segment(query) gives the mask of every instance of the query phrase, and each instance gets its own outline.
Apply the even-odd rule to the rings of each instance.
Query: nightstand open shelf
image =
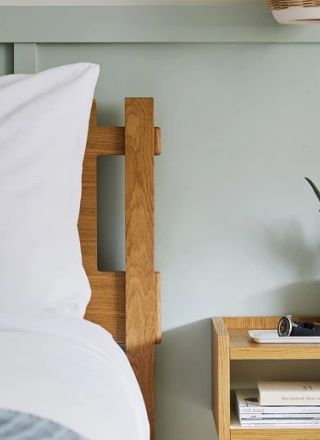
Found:
[[[213,412],[217,430],[220,440],[320,440],[320,428],[268,428],[251,428],[242,427],[232,409],[231,398],[231,388],[230,365],[232,361],[271,360],[288,361],[305,360],[320,360],[320,344],[303,344],[299,345],[287,344],[258,344],[250,340],[247,330],[254,329],[273,329],[277,327],[279,317],[231,317],[223,318],[219,317],[212,320],[212,359],[213,375],[212,379],[213,389]],[[300,319],[313,321],[318,319],[309,317]]]

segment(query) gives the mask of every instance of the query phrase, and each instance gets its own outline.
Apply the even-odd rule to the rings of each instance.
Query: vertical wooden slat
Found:
[[[125,106],[125,177],[126,255],[126,347],[128,357],[134,370],[144,396],[149,418],[152,439],[154,439],[154,355],[154,344],[156,340],[157,314],[156,308],[157,296],[157,287],[156,276],[154,272],[154,134],[153,111],[153,98],[127,98]]]
[[[87,143],[83,165],[82,184],[82,193],[80,214],[78,224],[81,243],[83,264],[90,282],[92,294],[90,302],[87,308],[85,318],[98,324],[111,332],[116,341],[123,344],[125,343],[125,274],[121,272],[98,271],[98,266],[97,243],[98,243],[97,230],[97,159],[100,155],[107,154],[113,154],[114,150],[114,145],[124,144],[124,128],[123,133],[119,135],[119,128],[109,127],[107,131],[108,136],[104,136],[104,143],[101,144],[101,136],[97,134],[96,107],[96,102],[93,101],[90,118],[88,142]]]
[[[157,272],[155,273],[156,279],[156,299],[155,297],[156,303],[156,342],[157,344],[161,343],[162,332],[161,327],[161,279],[160,274],[161,273]]]
[[[87,310],[86,317],[108,329],[118,341],[125,343],[129,360],[135,372],[146,403],[151,429],[151,438],[154,439],[154,404],[155,394],[154,385],[155,343],[160,341],[161,336],[160,323],[160,274],[154,272],[154,154],[160,151],[160,130],[153,127],[153,100],[149,98],[131,98],[126,100],[126,127],[98,127],[96,123],[96,106],[93,102],[88,140],[83,169],[83,188],[79,226],[84,265],[92,288],[92,299]],[[100,272],[97,268],[97,156],[107,154],[122,154],[125,153],[126,183],[126,273]]]
[[[230,371],[229,348],[229,337],[222,318],[213,318],[212,323],[212,397],[213,413],[219,440],[230,440]]]
[[[82,186],[82,194],[80,212],[78,225],[81,241],[83,264],[85,268],[89,279],[98,272],[97,267],[97,154],[93,144],[91,147],[87,146],[83,163]],[[96,125],[96,103],[93,102],[90,118],[90,129]]]

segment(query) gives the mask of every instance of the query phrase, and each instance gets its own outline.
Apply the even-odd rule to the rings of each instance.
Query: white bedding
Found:
[[[16,313],[51,311],[83,318],[91,294],[88,280],[82,265],[82,258],[77,225],[80,207],[82,166],[87,137],[90,112],[94,90],[100,67],[87,63],[79,63],[54,68],[28,75],[11,75],[0,77],[0,266],[0,312],[9,314]]]
[[[35,316],[23,316],[7,317],[0,314],[0,344],[1,350],[0,373],[0,408],[16,410],[47,418],[63,425],[91,440],[149,440],[149,429],[146,412],[140,390],[126,356],[107,331],[87,321],[57,316],[48,312],[39,318]]]

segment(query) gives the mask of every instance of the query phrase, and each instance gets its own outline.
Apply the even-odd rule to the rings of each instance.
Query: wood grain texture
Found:
[[[320,5],[320,0],[268,0],[267,3],[270,9],[273,10],[281,10],[294,7],[300,7],[304,8],[315,7],[319,7]]]
[[[320,440],[320,429],[315,427],[305,428],[292,428],[288,429],[282,428],[248,428],[242,427],[233,412],[230,415],[230,404],[231,394],[230,361],[235,360],[285,360],[320,359],[320,348],[318,344],[306,344],[301,345],[283,344],[279,345],[271,344],[258,344],[251,341],[248,335],[248,329],[276,329],[279,317],[227,317],[225,318],[214,318],[212,328],[212,341],[213,345],[212,354],[212,361],[213,373],[212,377],[213,387],[213,411],[220,440],[316,440]],[[318,317],[298,317],[298,319],[310,321],[319,321]]]
[[[161,341],[162,334],[161,325],[161,279],[160,274],[159,272],[155,272],[156,280],[156,342],[158,345]]]
[[[311,428],[303,429],[299,428],[295,429],[250,429],[231,429],[231,440],[320,440],[320,430]]]
[[[153,116],[153,101],[150,97],[137,99],[127,98],[125,108],[125,218],[126,232],[125,237],[126,259],[126,344],[127,354],[136,375],[145,399],[151,428],[151,438],[154,438],[154,424],[155,420],[154,409],[154,389],[155,385],[154,372],[154,347],[157,337],[157,296],[157,277],[154,271],[154,139]]]
[[[280,316],[255,316],[253,317],[224,317],[223,319],[225,326],[229,329],[276,329]],[[319,320],[319,317],[304,316],[304,317],[295,316],[295,318],[302,320],[311,322]]]
[[[219,440],[230,440],[230,372],[229,349],[229,337],[222,318],[213,318],[212,323],[212,399],[213,413]]]
[[[125,319],[125,272],[106,272],[98,271],[97,254],[97,157],[125,153],[125,127],[110,127],[97,125],[97,111],[96,102],[93,101],[90,119],[88,138],[83,167],[81,210],[78,224],[81,243],[83,263],[90,282],[92,293],[92,297],[86,312],[86,319],[95,322],[111,332],[116,341],[121,344],[125,343],[126,324]],[[156,324],[157,342],[161,340],[160,313],[160,274],[156,274],[156,284],[158,293],[156,306],[157,310],[157,320]],[[159,154],[161,149],[160,144],[160,128],[154,128],[155,144],[155,153]]]
[[[153,127],[153,100],[149,98],[128,98],[126,102],[126,127],[98,127],[96,121],[96,104],[93,102],[89,127],[89,132],[83,167],[81,210],[78,224],[82,250],[83,264],[91,285],[92,295],[85,318],[106,328],[118,342],[126,345],[127,354],[137,377],[145,400],[151,427],[151,438],[154,439],[154,402],[155,398],[154,375],[155,354],[154,344],[161,341],[160,306],[160,274],[154,271],[154,155],[160,153],[160,129]],[[126,262],[126,272],[103,272],[98,270],[97,251],[97,158],[101,155],[125,154],[125,166]]]
[[[95,150],[97,155],[125,155],[125,127],[113,127],[97,125],[97,109],[96,102],[94,99],[92,106],[90,120],[90,125],[88,135],[87,147]],[[154,127],[154,154],[158,156],[161,152],[161,132],[159,127]]]
[[[230,360],[283,360],[306,359],[320,359],[320,344],[259,344],[252,341],[248,334],[248,330],[237,329],[229,330],[230,346]]]
[[[224,317],[223,319],[225,326],[229,329],[272,329],[276,328],[279,318],[280,317],[266,317],[263,316],[259,317]]]
[[[109,331],[117,342],[124,345],[125,339],[125,272],[101,272],[97,271],[95,274],[91,273],[90,278],[91,286],[93,286],[92,297],[86,312],[85,318],[101,326]]]

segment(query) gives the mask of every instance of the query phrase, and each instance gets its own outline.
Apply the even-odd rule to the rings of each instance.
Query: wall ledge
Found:
[[[62,6],[12,7],[0,6],[0,42],[19,43],[295,43],[320,42],[320,26],[314,25],[281,25],[276,23],[263,1],[256,2],[202,6],[110,6],[106,7],[70,6]]]

